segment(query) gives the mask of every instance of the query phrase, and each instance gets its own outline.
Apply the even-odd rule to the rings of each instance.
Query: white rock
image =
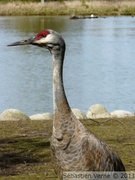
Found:
[[[73,108],[72,107],[72,112],[73,112],[77,119],[87,119],[87,118],[86,114],[79,109]]]
[[[110,113],[111,115],[111,117],[115,117],[119,118],[128,117],[134,116],[132,113],[124,110],[116,110]]]
[[[9,120],[13,121],[24,120],[30,120],[30,118],[25,114],[19,110],[15,109],[8,109],[4,111],[3,112],[0,116],[0,120],[3,121],[8,121],[6,120],[10,121]]]
[[[37,114],[30,116],[30,119],[33,120],[52,120],[53,119],[53,115],[50,113],[43,113],[41,114]]]
[[[106,118],[110,117],[110,113],[100,104],[94,104],[96,105],[92,105],[89,109],[87,113],[87,118],[95,119],[98,118]]]

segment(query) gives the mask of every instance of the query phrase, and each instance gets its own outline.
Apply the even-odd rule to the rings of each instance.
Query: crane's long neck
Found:
[[[53,94],[54,112],[56,116],[58,113],[60,117],[62,115],[69,112],[70,110],[70,109],[66,96],[63,83],[63,64],[64,60],[65,47],[63,47],[64,49],[62,49],[59,53],[59,51],[53,55]]]
[[[65,92],[63,82],[63,66],[65,50],[65,44],[64,47],[62,47],[60,51],[55,51],[55,53],[52,53],[53,59],[53,99],[54,113],[53,130],[53,134],[55,134],[56,138],[61,138],[62,134],[62,127],[65,121],[70,120],[71,110],[71,109],[68,103]]]

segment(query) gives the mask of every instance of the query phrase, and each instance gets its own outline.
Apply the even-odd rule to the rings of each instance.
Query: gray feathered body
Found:
[[[76,119],[72,114],[71,112],[72,121],[68,121],[64,124],[63,139],[59,140],[57,140],[53,135],[51,140],[52,158],[53,164],[55,171],[60,179],[62,179],[62,175],[64,171],[125,171],[124,165],[123,164],[121,160],[118,156],[116,152],[113,152],[109,146],[105,143],[99,139],[93,134],[86,129],[79,120]]]

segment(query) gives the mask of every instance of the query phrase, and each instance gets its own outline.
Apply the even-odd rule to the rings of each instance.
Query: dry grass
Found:
[[[66,1],[62,3],[58,2],[45,2],[45,4],[44,6],[40,3],[33,2],[29,3],[23,2],[17,1],[19,2],[0,3],[0,15],[69,15],[73,14],[80,15],[89,15],[93,13],[94,14],[99,16],[108,15],[135,15],[135,1],[129,0],[130,1],[126,0],[127,1]]]
[[[44,7],[39,3],[28,3],[14,2],[10,2],[5,4],[3,3],[1,3],[0,6],[0,15],[35,15],[39,13],[40,12],[42,14],[44,10]]]

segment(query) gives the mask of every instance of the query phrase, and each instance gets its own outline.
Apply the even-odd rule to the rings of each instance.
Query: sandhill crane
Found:
[[[125,171],[125,167],[116,152],[112,151],[108,145],[98,138],[92,133],[88,131],[84,125],[74,116],[67,100],[64,88],[63,81],[63,65],[66,45],[64,39],[56,32],[52,30],[48,29],[40,32],[40,33],[30,39],[17,42],[7,45],[9,46],[13,46],[30,44],[42,47],[47,49],[51,52],[53,63],[53,101],[54,109],[53,130],[51,140],[52,161],[54,166],[55,171],[59,178],[62,179],[62,175],[64,171]]]

